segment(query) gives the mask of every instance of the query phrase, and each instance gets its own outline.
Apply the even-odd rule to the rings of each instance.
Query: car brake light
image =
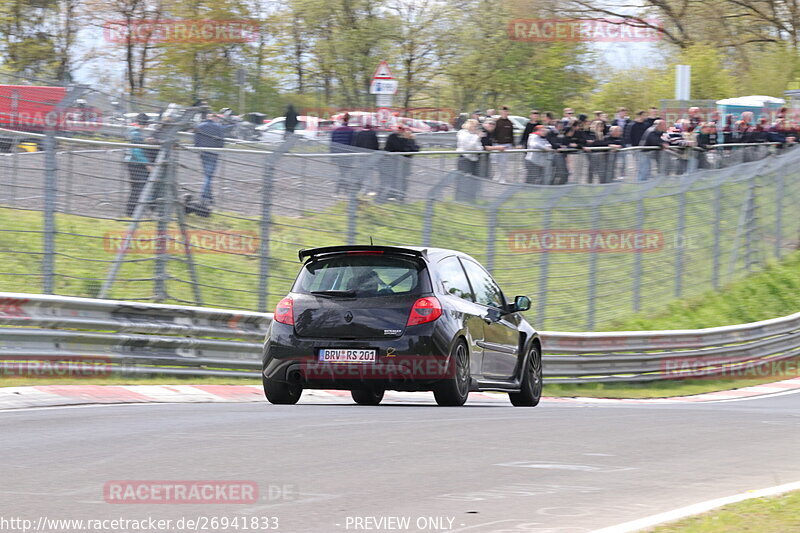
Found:
[[[424,297],[418,299],[412,308],[407,322],[407,326],[417,325],[433,321],[439,318],[442,313],[441,305],[438,299],[434,297]]]
[[[347,254],[345,255],[380,255],[384,253],[383,251],[349,251],[345,253]]]
[[[277,304],[273,319],[277,322],[289,325],[294,325],[293,308],[293,299],[290,297],[285,297]]]

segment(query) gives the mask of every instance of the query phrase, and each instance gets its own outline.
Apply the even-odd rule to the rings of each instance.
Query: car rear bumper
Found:
[[[332,339],[300,338],[287,332],[276,331],[282,328],[273,328],[265,343],[263,373],[265,378],[299,384],[306,388],[350,389],[367,387],[396,390],[429,390],[433,384],[452,377],[454,371],[447,340],[438,338],[433,327],[420,328],[416,335],[389,339],[340,340]],[[367,363],[341,363],[319,362],[318,357],[320,348],[376,349],[376,361]]]

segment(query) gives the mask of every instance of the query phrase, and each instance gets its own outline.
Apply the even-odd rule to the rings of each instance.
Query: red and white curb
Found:
[[[262,387],[254,385],[47,385],[42,386],[8,387],[0,388],[0,410],[39,407],[98,404],[161,403],[229,403],[265,402]],[[542,403],[597,404],[613,405],[633,404],[714,403],[736,401],[787,394],[800,393],[800,377],[784,381],[732,390],[680,397],[648,399],[568,398],[544,398]],[[307,390],[302,396],[300,404],[317,404],[350,403],[350,393],[346,391],[324,390]],[[432,393],[404,392],[387,391],[384,403],[410,403],[433,404]],[[509,404],[506,394],[488,393],[471,393],[469,404]]]

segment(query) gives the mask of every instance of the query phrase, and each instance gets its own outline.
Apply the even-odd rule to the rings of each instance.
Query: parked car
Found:
[[[300,115],[298,118],[298,123],[295,129],[295,134],[311,140],[320,140],[324,138],[333,127],[333,121],[321,119],[317,117]],[[279,143],[284,140],[285,130],[285,117],[277,117],[255,129],[260,132],[260,140],[264,142],[275,143]]]
[[[425,120],[424,122],[430,127],[432,132],[444,132],[448,131],[452,128],[448,123],[443,121]]]
[[[350,117],[348,124],[355,127],[362,127],[368,124],[378,126],[382,129],[387,130],[391,130],[394,126],[401,125],[405,126],[411,131],[415,133],[424,133],[433,131],[432,127],[426,121],[409,117],[402,117],[397,113],[393,113],[386,122],[382,124],[378,118],[377,113],[365,111],[353,111],[348,113]],[[334,115],[330,118],[339,124],[344,116],[344,112]]]
[[[356,245],[317,248],[298,252],[303,265],[289,294],[278,303],[263,349],[263,383],[266,399],[275,404],[296,404],[304,388],[349,390],[356,404],[379,405],[386,390],[432,391],[439,406],[464,405],[470,391],[504,391],[515,406],[537,406],[542,390],[541,344],[537,333],[521,314],[530,308],[530,299],[521,295],[509,301],[493,278],[473,257],[450,249]]]

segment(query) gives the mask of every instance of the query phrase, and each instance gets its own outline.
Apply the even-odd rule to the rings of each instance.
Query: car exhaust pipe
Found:
[[[293,370],[295,371],[290,372],[288,377],[288,381],[293,384],[300,384],[303,380],[301,373],[297,370]]]

